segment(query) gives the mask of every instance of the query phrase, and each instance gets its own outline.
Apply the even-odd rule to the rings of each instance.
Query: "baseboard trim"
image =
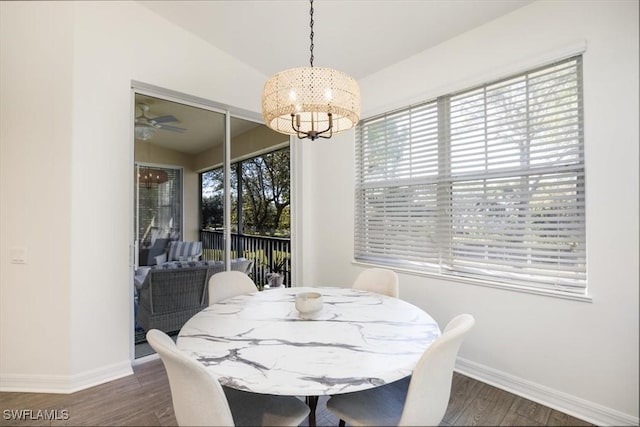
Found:
[[[131,361],[128,359],[117,363],[78,374],[73,375],[71,379],[70,393],[78,391],[111,381],[131,375],[133,375],[133,371]]]
[[[0,392],[28,392],[65,394],[69,394],[124,377],[133,374],[130,360],[127,360],[110,365],[92,370],[69,376],[61,375],[0,374]]]
[[[132,364],[133,366],[137,366],[145,363],[160,359],[158,353],[154,353],[149,355],[140,357],[133,360]]]
[[[20,392],[55,393],[59,394],[70,393],[69,388],[69,377],[61,375],[41,375],[19,374],[0,374],[0,392]]]
[[[478,380],[530,400],[599,426],[638,426],[639,418],[618,411],[568,394],[497,370],[462,358],[458,358],[455,370],[461,374]]]

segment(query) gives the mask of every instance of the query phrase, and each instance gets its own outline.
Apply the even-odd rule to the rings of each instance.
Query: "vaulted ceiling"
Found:
[[[360,79],[528,4],[534,0],[315,0],[314,5],[314,65],[336,68]],[[309,65],[310,24],[310,3],[305,0],[279,0],[155,1],[145,0],[138,3],[264,74],[266,78],[283,69]],[[181,133],[159,130],[151,140],[152,144],[192,154],[200,152],[213,144],[219,144],[223,139],[223,122],[216,113],[155,98],[138,95],[136,102],[144,102],[150,106],[149,117],[172,115],[179,120],[167,124],[188,129]],[[232,134],[239,134],[256,125],[236,118],[232,123]],[[137,107],[136,115],[142,113]]]
[[[314,5],[314,65],[336,68],[359,79],[499,17],[532,2],[530,0],[315,0]],[[309,65],[309,36],[310,6],[308,1],[301,0],[207,1],[161,1],[140,1],[144,6],[252,67],[267,76],[284,69]]]

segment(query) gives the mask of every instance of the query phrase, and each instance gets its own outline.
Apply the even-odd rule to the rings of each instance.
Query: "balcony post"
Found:
[[[237,186],[237,231],[238,239],[237,256],[242,258],[244,249],[243,232],[243,196],[242,173],[242,169],[243,161],[236,162]]]

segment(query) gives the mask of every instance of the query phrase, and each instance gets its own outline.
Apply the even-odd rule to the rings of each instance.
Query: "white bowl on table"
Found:
[[[304,319],[311,319],[317,315],[322,309],[323,303],[323,299],[321,294],[317,292],[302,292],[295,295],[295,305],[296,309],[299,313],[300,317]]]

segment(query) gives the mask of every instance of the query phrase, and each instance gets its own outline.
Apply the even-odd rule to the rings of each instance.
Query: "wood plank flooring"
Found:
[[[69,395],[33,393],[0,393],[0,426],[62,426],[66,425],[83,426],[172,426],[177,425],[173,410],[169,385],[163,365],[158,359],[136,366],[133,375]],[[454,374],[450,403],[441,425],[446,426],[469,426],[473,425],[494,426],[591,426],[588,423],[459,374]],[[62,410],[68,411],[68,419],[48,420],[43,419],[7,420],[7,410],[32,410],[35,419],[39,410],[58,410],[58,418],[62,418]],[[338,419],[326,409],[326,397],[320,397],[316,418],[317,426],[338,426]],[[390,399],[390,404],[395,404],[394,399]]]

